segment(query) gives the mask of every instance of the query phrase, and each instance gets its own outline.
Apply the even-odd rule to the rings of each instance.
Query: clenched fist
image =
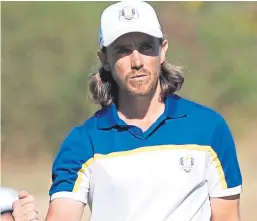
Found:
[[[19,194],[19,200],[15,201],[13,204],[13,211],[12,215],[13,215],[15,221],[37,221],[38,219],[38,213],[36,209],[36,205],[35,200],[33,196],[24,191],[21,191]]]

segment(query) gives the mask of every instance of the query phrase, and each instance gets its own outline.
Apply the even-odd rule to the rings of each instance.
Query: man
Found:
[[[14,221],[14,219],[12,215],[13,209],[12,210],[12,205],[18,198],[18,192],[15,190],[11,188],[5,187],[0,187],[0,202],[1,216],[1,220],[4,221]]]
[[[239,199],[242,181],[233,138],[225,121],[218,113],[203,106],[182,98],[174,94],[182,85],[184,80],[179,69],[168,64],[165,57],[168,46],[168,42],[164,37],[155,11],[148,3],[138,1],[116,3],[105,9],[101,17],[100,40],[100,50],[97,55],[103,64],[98,73],[94,74],[90,79],[89,86],[95,101],[101,105],[102,109],[80,126],[73,128],[62,144],[53,165],[53,182],[50,192],[51,201],[46,219],[48,221],[63,220],[61,221],[80,220],[86,203],[91,207],[91,221],[169,221],[173,220],[180,221],[233,221],[239,221]],[[23,205],[34,205],[28,194],[14,204],[14,208],[23,210]]]

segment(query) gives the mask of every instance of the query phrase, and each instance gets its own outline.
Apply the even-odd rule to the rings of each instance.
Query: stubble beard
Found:
[[[125,87],[129,95],[132,96],[143,97],[151,95],[156,90],[158,82],[158,77],[156,73],[152,73],[149,71],[142,68],[138,71],[136,70],[132,70],[127,76],[125,80]],[[141,76],[139,75],[143,75],[145,76],[141,79],[133,79],[133,77],[137,76]]]

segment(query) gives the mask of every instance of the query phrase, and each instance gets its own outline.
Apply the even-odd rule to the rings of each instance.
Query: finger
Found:
[[[30,203],[31,203],[35,204],[35,200],[33,195],[28,195],[26,198],[20,199],[20,202],[22,207],[27,204]]]
[[[23,221],[22,214],[22,208],[19,200],[16,200],[12,205],[13,210],[12,215],[15,221]]]
[[[18,195],[19,199],[23,199],[27,197],[29,194],[28,192],[24,191],[20,191]]]
[[[13,202],[12,207],[13,211],[19,212],[22,211],[22,207],[20,201],[21,200],[17,200]]]
[[[21,213],[18,213],[14,211],[12,214],[13,217],[15,221],[24,221],[23,216],[22,217]]]
[[[22,208],[22,214],[26,214],[32,211],[36,211],[37,213],[35,204],[31,203],[27,203],[29,204],[25,204]]]
[[[37,221],[38,217],[38,213],[35,211],[31,211],[29,212],[24,215],[23,214],[24,220],[29,221],[35,220],[36,219]]]

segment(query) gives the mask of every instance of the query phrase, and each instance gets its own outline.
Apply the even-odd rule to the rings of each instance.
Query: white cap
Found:
[[[123,1],[111,5],[104,10],[101,16],[101,21],[99,35],[99,40],[100,48],[109,46],[112,43],[118,38],[123,35],[128,33],[135,32],[139,32],[144,33],[157,38],[163,38],[163,35],[159,21],[156,13],[152,6],[145,2],[141,1]]]

